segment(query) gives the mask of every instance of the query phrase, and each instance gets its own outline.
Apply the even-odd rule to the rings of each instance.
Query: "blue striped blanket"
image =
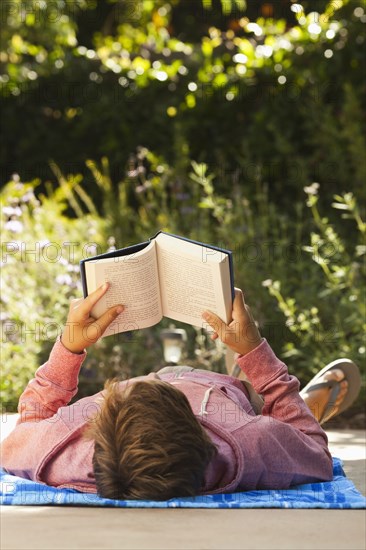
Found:
[[[0,503],[4,505],[54,505],[147,508],[300,508],[361,509],[366,508],[366,498],[357,490],[352,482],[345,476],[340,459],[333,457],[333,480],[329,482],[323,482],[299,485],[286,490],[260,490],[193,497],[176,498],[165,501],[137,500],[113,500],[102,498],[94,494],[83,493],[70,489],[59,489],[7,474],[0,469]]]

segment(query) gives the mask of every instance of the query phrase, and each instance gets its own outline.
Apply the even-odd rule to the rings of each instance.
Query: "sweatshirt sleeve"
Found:
[[[36,370],[35,377],[28,384],[25,390],[20,397],[18,407],[19,417],[18,424],[26,422],[36,422],[49,418],[55,414],[59,408],[68,404],[72,398],[77,392],[79,371],[86,356],[86,352],[79,354],[74,354],[64,347],[59,337],[51,350],[48,361]]]
[[[259,473],[257,487],[269,488],[288,487],[295,484],[332,479],[332,459],[327,446],[327,436],[299,394],[299,382],[297,378],[289,374],[286,365],[278,359],[264,338],[262,343],[248,354],[237,359],[241,369],[247,376],[257,393],[263,397],[264,405],[261,416],[254,417],[253,426],[247,428],[245,432],[236,434],[239,439],[243,439],[242,443],[253,460],[257,459],[257,465]],[[250,439],[250,432],[252,428],[256,431],[255,444]]]

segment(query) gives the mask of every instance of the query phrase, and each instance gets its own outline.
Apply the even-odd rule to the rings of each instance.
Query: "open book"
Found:
[[[126,308],[109,327],[103,336],[149,327],[159,323],[164,316],[172,319],[201,327],[206,326],[200,314],[207,309],[213,311],[227,323],[231,320],[232,305],[234,293],[232,255],[231,251],[215,247],[163,232],[159,232],[149,241],[82,260],[80,264],[84,298],[105,282],[110,282],[110,287],[105,295],[92,310],[92,316],[97,318],[114,305],[123,304]]]

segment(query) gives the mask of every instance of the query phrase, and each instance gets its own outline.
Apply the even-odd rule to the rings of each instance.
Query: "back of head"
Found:
[[[206,467],[216,452],[216,448],[194,415],[186,396],[174,386],[159,380],[130,382],[126,389],[122,390],[117,382],[110,382],[106,384],[104,400],[101,409],[92,426],[92,436],[95,440],[95,448],[93,460],[94,471],[98,493],[105,498],[120,499],[143,499],[164,500],[175,497],[196,495],[202,491]]]

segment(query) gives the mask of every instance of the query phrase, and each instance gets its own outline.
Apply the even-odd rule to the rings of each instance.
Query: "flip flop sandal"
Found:
[[[350,406],[357,399],[361,385],[361,378],[359,368],[354,362],[349,359],[344,358],[335,360],[322,369],[303,389],[301,393],[309,393],[312,391],[326,388],[331,389],[327,404],[319,421],[320,425],[324,423],[334,416],[340,414]],[[326,373],[336,369],[342,370],[344,377],[340,380],[332,380],[315,383]],[[335,409],[334,404],[340,391],[340,383],[345,379],[348,383],[347,391],[340,405]]]

